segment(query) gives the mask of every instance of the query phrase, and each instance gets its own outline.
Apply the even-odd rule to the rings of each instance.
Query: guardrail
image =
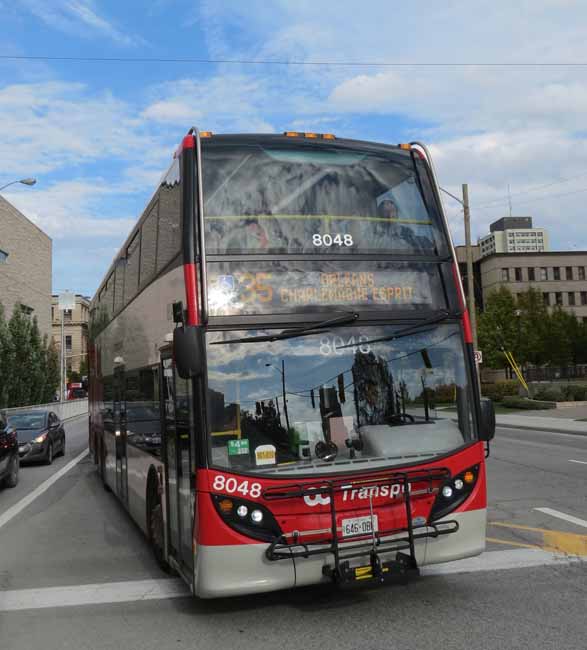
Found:
[[[56,402],[5,409],[3,410],[7,415],[24,411],[47,409],[57,414],[62,421],[83,415],[88,414],[88,398],[72,400],[62,402]]]

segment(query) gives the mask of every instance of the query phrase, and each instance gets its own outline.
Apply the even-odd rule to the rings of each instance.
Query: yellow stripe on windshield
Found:
[[[364,221],[371,222],[411,224],[426,225],[432,225],[432,220],[404,219],[406,218],[397,219],[391,219],[383,217],[344,216],[322,215],[299,215],[275,214],[273,215],[239,215],[205,216],[205,220],[218,220],[231,221],[247,219],[256,219],[260,220],[273,219],[287,219],[298,220],[318,219],[337,220]]]

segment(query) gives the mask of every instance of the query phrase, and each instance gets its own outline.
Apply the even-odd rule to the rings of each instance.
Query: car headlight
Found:
[[[41,444],[42,443],[46,440],[48,434],[46,433],[45,433],[33,439],[33,443]]]

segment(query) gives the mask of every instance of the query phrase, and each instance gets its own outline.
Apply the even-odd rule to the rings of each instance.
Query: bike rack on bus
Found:
[[[460,526],[456,520],[452,520],[415,526],[412,517],[410,485],[426,482],[430,493],[435,491],[433,481],[445,482],[452,475],[447,468],[392,472],[376,478],[321,480],[319,486],[311,484],[296,484],[266,489],[263,494],[266,500],[298,499],[309,496],[318,497],[329,498],[330,528],[324,531],[326,538],[304,544],[299,539],[300,535],[298,531],[282,536],[271,543],[265,553],[269,561],[309,557],[326,554],[333,554],[334,565],[324,565],[322,569],[323,574],[342,586],[349,586],[375,583],[406,582],[410,575],[417,576],[419,572],[415,554],[415,540],[433,538],[457,532]],[[338,531],[335,495],[354,489],[371,490],[370,495],[378,488],[389,485],[391,495],[394,484],[402,487],[407,527],[375,531],[372,521],[372,532],[341,537]],[[350,560],[369,556],[369,564],[351,568]],[[394,560],[382,560],[380,554],[397,552]],[[372,496],[370,496],[371,518],[373,515]]]

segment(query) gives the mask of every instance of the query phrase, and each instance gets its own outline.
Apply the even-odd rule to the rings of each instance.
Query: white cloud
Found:
[[[20,3],[34,15],[50,27],[76,37],[104,36],[123,46],[132,46],[146,43],[143,39],[125,32],[99,14],[92,0],[53,0],[49,3],[39,0],[20,0]]]

